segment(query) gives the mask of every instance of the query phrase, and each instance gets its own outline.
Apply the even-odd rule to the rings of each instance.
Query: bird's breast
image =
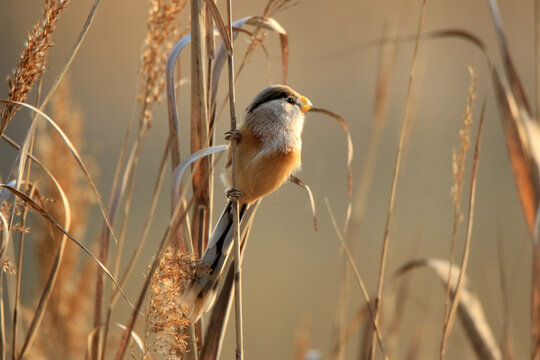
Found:
[[[244,128],[241,132],[242,136],[237,147],[238,155],[236,188],[242,191],[244,195],[240,201],[250,203],[277,189],[300,165],[301,142],[292,146],[284,147],[273,144],[266,141],[249,129]],[[232,186],[232,170],[230,167],[226,172],[227,181],[229,186]]]

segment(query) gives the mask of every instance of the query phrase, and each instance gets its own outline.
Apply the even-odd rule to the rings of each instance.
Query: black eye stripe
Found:
[[[288,92],[282,91],[276,91],[269,93],[265,94],[255,101],[254,101],[248,109],[248,113],[252,111],[261,105],[267,102],[274,100],[283,98],[287,98],[292,95]],[[295,102],[296,104],[296,99]]]

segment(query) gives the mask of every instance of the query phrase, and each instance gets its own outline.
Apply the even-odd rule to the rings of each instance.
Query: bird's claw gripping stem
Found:
[[[239,140],[241,139],[241,135],[239,130],[237,129],[232,129],[234,130],[230,130],[225,133],[225,139],[229,141],[235,140]]]
[[[244,195],[242,191],[234,188],[230,188],[232,189],[227,190],[226,194],[229,199],[234,199],[238,200],[240,198]]]

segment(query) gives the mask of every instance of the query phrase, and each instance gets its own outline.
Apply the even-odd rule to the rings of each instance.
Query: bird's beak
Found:
[[[309,99],[303,96],[301,96],[300,99],[300,107],[302,112],[304,113],[308,111],[312,106],[312,104]]]

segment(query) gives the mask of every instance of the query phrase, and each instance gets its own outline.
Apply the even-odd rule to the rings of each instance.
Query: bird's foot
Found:
[[[229,199],[234,199],[238,200],[240,198],[244,196],[244,193],[240,190],[234,188],[230,188],[232,189],[227,190],[226,194]]]
[[[241,135],[239,130],[237,129],[232,129],[234,130],[230,130],[225,133],[225,139],[229,141],[236,140],[240,140],[242,136]]]

